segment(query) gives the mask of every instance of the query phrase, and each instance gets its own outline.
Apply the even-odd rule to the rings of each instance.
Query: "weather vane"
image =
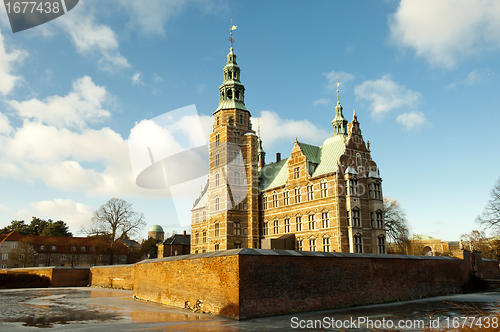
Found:
[[[230,37],[229,39],[231,46],[232,49],[232,45],[234,41],[234,39],[232,35],[233,35],[233,30],[236,30],[237,28],[237,27],[235,24],[234,26],[231,19],[230,30],[229,28],[230,33]]]

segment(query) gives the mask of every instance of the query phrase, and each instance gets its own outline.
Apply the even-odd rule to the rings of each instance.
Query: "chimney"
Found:
[[[183,231],[183,236],[186,236],[186,230]]]
[[[276,162],[280,162],[281,160],[281,153],[277,152],[279,153],[276,153]]]

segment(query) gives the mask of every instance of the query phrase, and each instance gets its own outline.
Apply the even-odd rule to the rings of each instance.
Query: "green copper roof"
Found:
[[[201,208],[206,206],[208,196],[208,192],[206,189],[204,193],[202,196],[195,206],[191,209],[193,210]]]
[[[164,232],[163,228],[159,225],[153,225],[149,230],[149,232]]]
[[[345,150],[344,136],[340,135],[336,135],[326,139],[321,147],[298,142],[298,144],[309,162],[310,166],[309,171],[312,177],[314,177],[338,171],[337,170],[339,158],[344,154]],[[277,163],[265,165],[261,169],[259,173],[261,180],[259,186],[260,190],[265,190],[285,185],[288,178],[288,162],[289,158],[286,158]]]
[[[319,164],[312,175],[314,177],[338,171],[337,170],[339,158],[344,154],[345,150],[344,135],[336,135],[332,136],[325,140],[321,148],[319,158]]]
[[[288,177],[288,168],[287,166],[289,158],[280,160],[280,162],[269,164],[262,167],[259,173],[260,182],[259,183],[259,189],[264,190],[271,188],[277,187],[285,184]]]
[[[248,111],[243,103],[239,101],[233,100],[224,100],[220,102],[218,107],[215,112],[222,109],[238,109]]]

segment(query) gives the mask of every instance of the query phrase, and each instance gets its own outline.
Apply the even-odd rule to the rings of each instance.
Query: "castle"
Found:
[[[333,135],[325,140],[321,147],[295,141],[290,157],[282,159],[278,152],[276,162],[265,164],[265,155],[260,138],[252,128],[250,112],[245,108],[244,97],[245,88],[240,80],[240,70],[231,44],[226,64],[223,70],[224,80],[219,89],[220,104],[214,113],[214,123],[209,145],[210,165],[208,181],[192,207],[191,254],[243,248],[282,249],[309,251],[365,253],[386,253],[381,179],[376,163],[371,159],[370,146],[363,139],[355,111],[351,123],[344,118],[338,94],[333,122]]]

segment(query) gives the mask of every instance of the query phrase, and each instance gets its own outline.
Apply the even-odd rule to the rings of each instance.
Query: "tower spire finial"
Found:
[[[260,126],[262,122],[260,120],[260,116],[258,119],[258,135],[259,139],[261,135],[260,129]]]
[[[337,92],[336,90],[337,94],[337,99],[338,103],[340,103],[339,96],[340,98],[339,90],[339,86],[340,84],[338,80],[338,76],[336,81],[337,83]]]
[[[230,33],[230,37],[229,39],[231,47],[230,49],[232,50],[233,49],[232,45],[234,41],[234,39],[232,35],[233,35],[233,30],[236,30],[237,28],[237,27],[235,24],[234,26],[231,18],[230,30],[229,28]]]

